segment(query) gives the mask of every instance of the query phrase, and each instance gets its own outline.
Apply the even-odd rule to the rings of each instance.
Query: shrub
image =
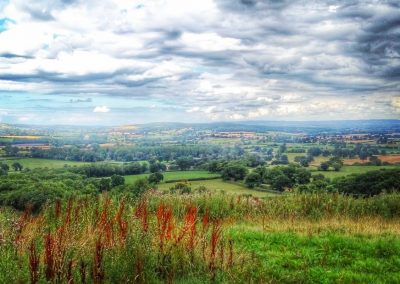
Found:
[[[183,182],[178,182],[180,183],[177,183],[172,187],[170,189],[172,193],[187,194],[191,193],[191,188],[188,184]]]
[[[252,172],[248,174],[245,179],[244,182],[249,188],[253,188],[260,185],[262,182],[262,178],[259,173],[254,172]]]

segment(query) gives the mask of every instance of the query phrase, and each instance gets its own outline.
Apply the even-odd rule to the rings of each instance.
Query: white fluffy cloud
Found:
[[[96,106],[93,110],[94,113],[106,113],[110,112],[110,109],[106,106]]]
[[[124,119],[139,119],[128,115],[138,106],[138,100],[148,102],[140,105],[143,110],[154,114],[149,118],[155,121],[164,119],[179,120],[183,112],[192,121],[237,119],[323,119],[335,117],[353,118],[359,106],[365,106],[362,116],[366,118],[397,118],[399,113],[398,95],[400,91],[400,66],[398,22],[400,8],[396,1],[353,1],[352,5],[346,5],[340,1],[322,1],[315,3],[300,1],[244,0],[165,0],[143,1],[105,0],[100,2],[91,0],[55,1],[41,0],[31,3],[21,0],[11,0],[0,6],[0,103],[13,110],[14,117],[22,117],[27,110],[1,97],[5,93],[25,94],[32,99],[38,94],[62,97],[93,97],[93,104],[73,111],[83,113],[112,111],[121,113],[118,122],[125,123]],[[55,103],[42,101],[37,110],[30,108],[32,118],[39,117],[46,121],[39,107],[60,112],[59,119],[68,119],[68,111],[60,99]],[[161,109],[170,115],[156,113]]]

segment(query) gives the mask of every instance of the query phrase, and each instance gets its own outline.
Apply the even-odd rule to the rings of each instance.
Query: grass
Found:
[[[164,181],[177,180],[187,180],[197,178],[210,178],[217,177],[220,175],[218,174],[214,174],[207,171],[173,171],[169,172],[165,172],[163,173],[164,179]],[[137,180],[141,178],[147,177],[150,175],[148,174],[140,174],[138,175],[131,175],[125,176],[125,182],[128,184],[132,184]]]
[[[221,179],[213,179],[211,180],[192,181],[188,183],[192,189],[202,186],[204,186],[211,191],[216,192],[220,192],[222,191],[230,194],[241,195],[245,194],[247,195],[251,195],[255,197],[260,197],[260,198],[273,195],[273,194],[265,192],[258,191],[250,189],[239,183],[230,182],[224,181]],[[158,186],[159,190],[167,190],[175,184],[171,183],[163,183]]]
[[[0,207],[0,283],[55,283],[274,283],[397,283],[400,278],[400,217],[400,194],[389,194],[363,199],[335,194],[296,194],[273,198],[229,198],[225,195],[208,193],[185,195],[165,194],[151,191],[138,200],[127,198],[109,198],[106,194],[50,204],[40,214],[18,213]],[[391,210],[392,214],[386,214],[384,210]]]
[[[329,160],[329,157],[319,156],[315,157],[314,156],[314,160],[309,164],[316,166],[319,166],[321,163]],[[294,158],[297,156],[304,156],[304,157],[308,154],[304,153],[286,153],[284,154],[288,156],[289,163],[295,163]]]
[[[399,168],[400,166],[343,166],[340,170],[339,172],[331,171],[313,171],[313,174],[320,173],[329,178],[334,178],[343,176],[351,174],[358,174],[365,173],[369,171],[371,171],[383,169],[390,169]]]
[[[18,226],[18,231],[13,229],[13,223],[3,216],[0,210],[1,237],[0,252],[0,283],[201,283],[218,282],[233,283],[230,271],[243,269],[238,266],[237,255],[228,239],[224,238],[223,219],[210,220],[207,211],[199,212],[195,205],[181,200],[184,210],[182,215],[177,215],[171,206],[161,202],[152,206],[149,201],[130,202],[113,200],[106,196],[87,199],[71,200],[66,203],[58,202],[47,208],[38,215],[32,216],[28,211],[13,220]]]
[[[400,260],[400,239],[395,235],[380,235],[371,237],[367,235],[347,235],[325,232],[313,235],[300,235],[289,231],[283,232],[268,232],[256,230],[246,227],[234,227],[231,231],[231,236],[237,245],[252,255],[256,266],[253,273],[249,275],[249,282],[294,283],[397,283],[400,278],[400,271],[398,267]]]
[[[17,158],[15,159],[8,159],[0,160],[0,161],[5,162],[11,166],[14,162],[18,162],[22,164],[24,168],[34,169],[37,168],[51,168],[49,169],[61,168],[65,166],[63,165],[74,166],[80,166],[89,163],[72,161],[56,160],[50,159],[28,158]]]

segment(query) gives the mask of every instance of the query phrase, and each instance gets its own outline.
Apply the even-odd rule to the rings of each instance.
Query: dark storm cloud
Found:
[[[345,6],[338,10],[338,16],[354,20],[359,22],[360,28],[357,32],[354,41],[350,46],[351,55],[356,56],[366,63],[366,67],[362,70],[366,73],[370,73],[388,80],[398,79],[400,75],[399,71],[400,65],[400,10],[398,1],[382,2],[378,9],[372,5],[364,5],[360,2]]]

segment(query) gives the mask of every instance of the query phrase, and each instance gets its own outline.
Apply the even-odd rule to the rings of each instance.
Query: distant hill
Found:
[[[366,132],[373,133],[389,133],[400,132],[400,120],[388,120],[379,119],[375,120],[347,120],[325,121],[247,121],[200,123],[163,122],[143,124],[135,124],[116,126],[76,126],[60,125],[50,126],[36,125],[0,124],[0,134],[8,132],[12,129],[16,132],[26,133],[30,130],[34,130],[41,133],[64,132],[72,131],[95,132],[127,131],[141,133],[152,131],[157,131],[179,129],[189,128],[195,130],[228,131],[243,131],[260,132],[273,131],[297,133],[317,134],[324,133],[330,134],[337,133],[343,134],[350,133],[362,133]]]
[[[228,131],[248,131],[261,132],[272,131],[295,132],[304,132],[309,134],[326,132],[327,133],[351,133],[374,132],[380,133],[385,132],[391,133],[400,131],[400,120],[340,120],[336,121],[251,121],[229,122],[197,123],[173,123],[169,122],[165,123],[151,123],[138,125],[138,131],[149,130],[155,130],[189,128],[201,130]]]

